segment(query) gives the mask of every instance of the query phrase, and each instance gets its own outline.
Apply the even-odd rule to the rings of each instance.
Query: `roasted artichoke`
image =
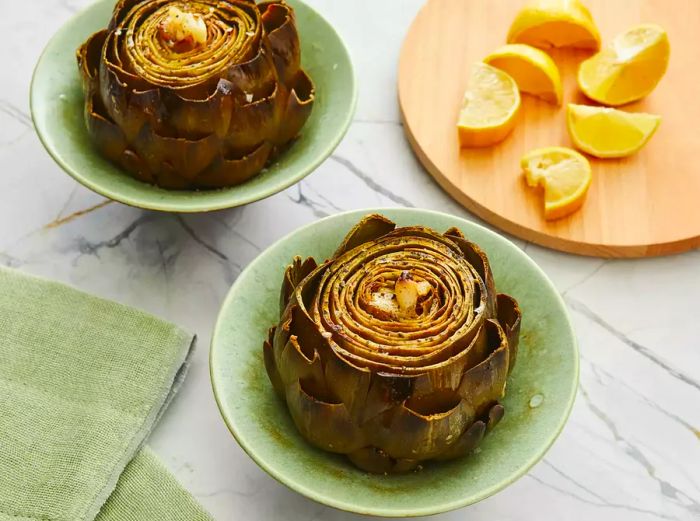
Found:
[[[377,214],[363,218],[349,233],[332,257],[319,265],[312,259],[295,258],[285,272],[281,290],[280,323],[271,329],[263,349],[267,372],[277,394],[285,401],[294,422],[304,438],[321,449],[347,455],[354,464],[371,473],[407,472],[426,460],[452,459],[472,451],[505,413],[499,401],[504,395],[507,377],[516,360],[521,317],[517,302],[511,296],[496,294],[491,270],[484,252],[454,227],[442,234],[425,227],[396,228],[395,223]]]
[[[118,0],[107,29],[95,33],[76,51],[85,94],[85,116],[88,132],[101,153],[140,180],[170,189],[215,188],[239,184],[258,173],[281,149],[297,136],[311,112],[314,99],[314,84],[300,66],[300,46],[293,9],[282,0],[257,4],[252,0]]]

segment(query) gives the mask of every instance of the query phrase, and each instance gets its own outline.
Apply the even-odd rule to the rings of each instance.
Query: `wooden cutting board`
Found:
[[[591,159],[594,178],[583,210],[558,221],[548,222],[543,219],[541,194],[526,187],[519,168],[520,157],[533,148],[558,145],[572,146],[566,129],[565,108],[568,102],[593,104],[578,91],[576,80],[577,66],[589,54],[566,49],[551,52],[561,71],[564,84],[564,104],[559,108],[524,94],[517,128],[505,141],[486,149],[460,149],[455,125],[472,64],[504,43],[509,25],[524,2],[520,0],[429,0],[416,17],[404,42],[399,65],[399,97],[405,131],[420,161],[450,195],[486,221],[528,241],[569,252],[606,257],[641,257],[679,252],[700,246],[700,0],[587,0],[605,42],[637,23],[656,22],[668,31],[672,49],[669,70],[655,91],[645,99],[622,108],[626,110],[656,113],[664,117],[659,130],[644,149],[632,157],[618,160]]]

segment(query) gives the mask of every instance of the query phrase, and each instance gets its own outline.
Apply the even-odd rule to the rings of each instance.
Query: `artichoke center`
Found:
[[[207,43],[208,31],[206,23],[203,16],[199,14],[186,11],[177,6],[170,6],[159,26],[159,35],[165,44],[177,52],[188,52]]]
[[[433,286],[427,280],[418,280],[406,269],[394,281],[393,287],[381,285],[371,296],[371,307],[378,316],[385,317],[389,316],[398,319],[410,319],[420,315],[430,307],[428,301],[433,293]]]

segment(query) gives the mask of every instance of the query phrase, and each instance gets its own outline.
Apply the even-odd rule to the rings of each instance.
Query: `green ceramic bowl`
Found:
[[[321,220],[295,231],[267,249],[242,272],[228,294],[215,326],[210,355],[210,367],[214,393],[223,418],[240,445],[260,467],[288,487],[318,502],[344,510],[365,514],[395,517],[429,515],[469,505],[496,493],[522,476],[544,455],[562,429],[573,405],[578,381],[579,360],[575,337],[563,302],[552,283],[535,263],[508,240],[476,224],[447,214],[415,209],[372,209],[339,214]],[[403,226],[421,224],[443,231],[455,225],[486,251],[493,267],[497,289],[516,297],[523,311],[521,342],[517,364],[509,379],[504,403],[506,415],[496,428],[486,436],[477,453],[448,463],[427,464],[420,472],[387,476],[367,474],[355,468],[343,457],[320,451],[307,444],[299,435],[284,405],[276,398],[264,368],[262,347],[268,328],[277,321],[279,291],[284,268],[294,255],[313,256],[319,261],[329,257],[347,232],[365,213],[380,212]]]
[[[78,14],[62,27],[49,42],[36,67],[31,87],[31,111],[37,133],[49,153],[64,170],[85,186],[104,196],[129,205],[155,210],[181,212],[199,212],[239,206],[270,196],[296,183],[317,168],[332,152],[345,134],[353,116],[357,95],[356,85],[350,57],[342,41],[331,25],[307,5],[298,0],[287,0],[295,8],[302,46],[303,65],[317,86],[317,97],[311,116],[302,131],[301,137],[266,171],[241,185],[227,189],[204,191],[169,191],[137,181],[101,157],[93,147],[86,130],[83,115],[83,97],[75,55],[77,47],[91,34],[107,25],[116,0],[99,0]]]

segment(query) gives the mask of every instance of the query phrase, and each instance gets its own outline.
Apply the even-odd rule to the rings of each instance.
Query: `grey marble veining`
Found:
[[[218,519],[349,520],[356,516],[325,508],[290,491],[262,472],[239,448],[220,419],[210,389],[207,359],[209,338],[221,301],[238,274],[261,250],[299,226],[334,212],[372,206],[411,206],[442,210],[473,218],[445,194],[418,165],[405,140],[399,120],[395,89],[397,62],[401,40],[421,0],[309,0],[336,27],[349,46],[360,82],[360,100],[354,123],[333,156],[301,183],[264,201],[241,208],[202,215],[170,215],[143,211],[107,201],[75,183],[52,162],[33,132],[27,101],[32,69],[48,37],[89,0],[43,0],[39,2],[5,2],[0,31],[6,35],[0,48],[0,63],[12,64],[12,74],[4,73],[0,87],[0,263],[67,282],[88,291],[149,310],[199,333],[199,348],[187,383],[152,437],[151,444],[180,479]],[[580,390],[571,419],[558,441],[540,464],[510,488],[474,506],[434,518],[441,520],[590,520],[699,520],[700,510],[700,252],[638,261],[604,261],[559,253],[514,239],[551,277],[568,304],[579,336],[582,360]]]

